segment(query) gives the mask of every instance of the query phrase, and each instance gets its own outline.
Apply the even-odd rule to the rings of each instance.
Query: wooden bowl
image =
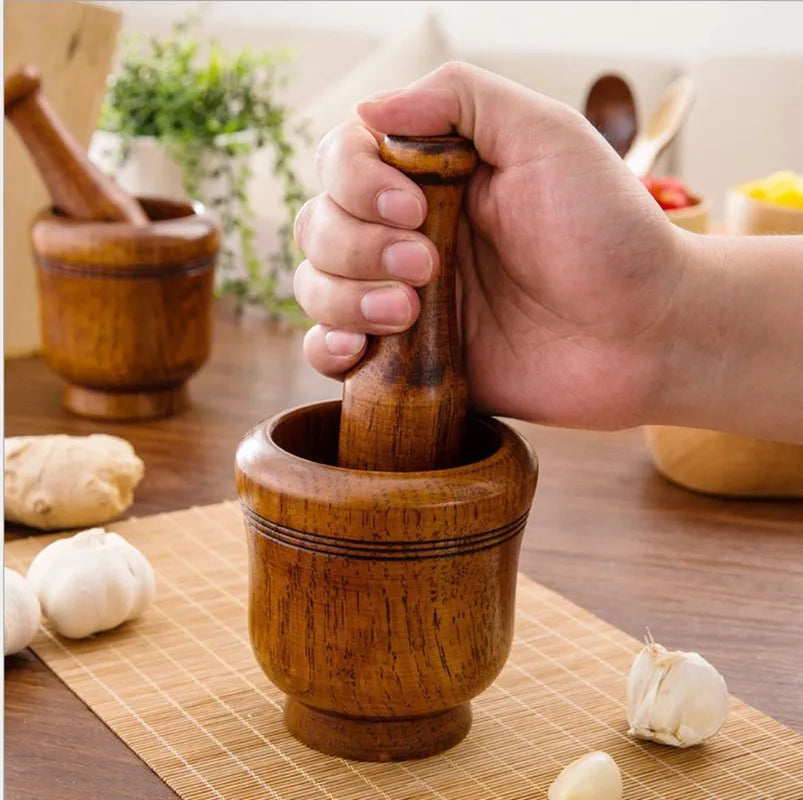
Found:
[[[673,482],[685,488],[703,493],[726,496],[780,498],[784,497],[803,498],[803,446],[769,441],[709,430],[662,426],[645,427],[645,436],[656,467],[660,473]]]
[[[249,548],[249,629],[254,652],[267,677],[288,696],[284,717],[290,732],[313,749],[345,758],[374,761],[402,760],[433,755],[460,742],[471,726],[470,700],[490,685],[508,659],[513,633],[518,551],[537,480],[537,464],[529,444],[511,428],[493,419],[471,417],[464,466],[427,472],[376,472],[336,467],[341,402],[332,400],[287,411],[253,429],[241,442],[236,457],[237,484],[244,511]]]
[[[709,229],[710,217],[710,204],[705,198],[695,198],[696,204],[684,208],[668,210],[665,212],[669,220],[680,227],[695,233],[707,233]]]
[[[647,426],[644,430],[647,445],[657,470],[672,482],[691,490],[714,495],[745,497],[803,497],[803,447],[710,430],[663,426]],[[734,189],[728,197],[726,220],[731,232],[747,234],[780,233],[803,233],[803,210],[784,208],[750,198]],[[669,219],[682,227],[702,233],[706,231],[687,225],[688,219],[676,212],[668,212]],[[696,207],[679,211],[690,211]]]
[[[782,234],[803,234],[803,209],[784,206],[750,197],[737,189],[731,189],[727,194],[725,221],[727,230],[732,233],[747,235]]]
[[[83,222],[46,210],[35,216],[31,228],[31,241],[36,263],[40,296],[43,355],[49,366],[67,382],[63,399],[65,407],[78,415],[107,419],[140,419],[171,415],[189,406],[186,382],[205,362],[211,349],[214,269],[219,247],[219,230],[210,217],[196,213],[188,203],[156,198],[138,198],[153,224],[139,228],[124,222]]]

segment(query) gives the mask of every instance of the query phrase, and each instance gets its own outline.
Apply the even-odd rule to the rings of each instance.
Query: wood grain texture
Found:
[[[379,151],[383,160],[403,172],[421,186],[427,202],[427,215],[421,230],[437,246],[440,262],[438,274],[430,284],[419,290],[421,309],[418,320],[409,330],[399,334],[372,339],[364,359],[351,371],[344,382],[338,463],[346,468],[405,471],[450,467],[460,462],[467,410],[468,395],[459,336],[455,298],[457,225],[464,185],[476,165],[477,156],[472,143],[459,136],[423,137],[385,137]]]
[[[605,433],[554,429],[518,422],[512,424],[536,446],[541,467],[537,502],[523,538],[520,570],[636,637],[642,637],[646,626],[669,646],[702,652],[723,672],[733,693],[799,731],[803,731],[803,675],[798,666],[803,647],[803,503],[750,501],[716,498],[688,492],[664,480],[653,469],[640,430]],[[301,356],[301,332],[276,329],[251,316],[238,324],[221,308],[210,363],[189,383],[194,405],[185,414],[137,425],[77,418],[61,408],[59,378],[37,357],[7,361],[5,387],[6,435],[105,432],[128,438],[146,463],[146,473],[130,513],[139,516],[237,497],[231,467],[237,440],[260,413],[269,416],[298,404],[337,397],[341,387],[311,371]],[[38,661],[22,663],[22,656],[6,674],[5,791],[9,800],[61,800],[72,795],[64,788],[79,775],[84,796],[118,800],[175,796]],[[6,538],[32,534],[27,528],[7,527]]]
[[[468,420],[463,465],[441,470],[390,472],[335,468],[340,405],[320,402],[280,414],[251,431],[237,450],[237,483],[247,527],[249,547],[249,629],[253,650],[268,678],[290,698],[284,713],[289,730],[301,741],[325,753],[358,760],[394,761],[431,756],[463,740],[471,725],[469,702],[494,681],[507,659],[512,642],[517,565],[522,533],[535,489],[537,469],[532,452],[522,437],[498,421],[473,417]]]
[[[98,4],[75,2],[37,2],[4,2],[4,75],[28,63],[36,65],[47,88],[48,99],[58,116],[85,150],[96,127],[122,17],[120,12]],[[5,353],[18,355],[37,351],[40,346],[39,317],[34,265],[28,239],[28,227],[31,217],[48,203],[48,194],[37,168],[10,124],[6,121],[4,143],[4,313]]]
[[[75,220],[119,221],[140,226],[148,225],[149,219],[136,199],[127,194],[90,162],[83,148],[62,122],[42,92],[41,81],[38,71],[32,65],[21,68],[5,76],[5,116],[13,125],[33,160],[47,188],[54,208]]]
[[[345,379],[342,404],[315,404],[281,414],[251,432],[238,447],[236,475],[249,537],[249,629],[253,650],[267,676],[288,696],[284,719],[291,733],[310,747],[335,756],[366,761],[397,761],[432,756],[459,743],[471,729],[470,701],[490,685],[505,664],[512,644],[516,578],[521,536],[535,488],[537,468],[530,448],[518,434],[495,420],[467,419],[468,396],[457,323],[455,259],[458,217],[465,182],[478,161],[472,142],[456,136],[410,138],[386,136],[379,149],[383,160],[421,184],[428,205],[422,231],[438,249],[441,265],[436,279],[421,291],[421,316],[408,332],[375,340],[366,357]]]
[[[208,216],[195,214],[190,205],[177,201],[140,198],[152,222],[143,227],[123,223],[78,221],[49,211],[40,213],[31,224],[31,240],[36,259],[41,307],[43,356],[52,369],[66,381],[64,405],[78,415],[109,419],[139,419],[166,416],[186,409],[188,401],[185,383],[207,361],[212,339],[214,270],[220,239],[217,225]]]

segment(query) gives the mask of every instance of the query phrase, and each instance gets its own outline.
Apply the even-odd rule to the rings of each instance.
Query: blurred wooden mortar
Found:
[[[165,199],[130,197],[94,166],[41,94],[38,74],[28,67],[5,78],[5,115],[17,131],[36,164],[51,195],[53,206],[34,215],[29,236],[36,264],[44,361],[65,380],[64,407],[79,415],[107,419],[140,419],[170,415],[189,406],[186,382],[206,361],[211,347],[214,269],[220,240],[217,224],[188,204]]]

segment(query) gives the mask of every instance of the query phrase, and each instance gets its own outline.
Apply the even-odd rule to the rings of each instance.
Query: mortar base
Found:
[[[287,698],[284,713],[285,722],[290,733],[310,748],[326,754],[354,760],[378,762],[399,761],[433,756],[458,744],[468,733],[472,720],[471,706],[468,702],[451,709],[428,716],[394,719],[379,719],[347,717],[309,707],[293,698]]]
[[[68,384],[65,388],[63,396],[63,404],[66,409],[80,416],[98,419],[121,420],[143,420],[170,416],[183,411],[190,407],[189,395],[185,384],[167,389],[130,392],[110,392]]]

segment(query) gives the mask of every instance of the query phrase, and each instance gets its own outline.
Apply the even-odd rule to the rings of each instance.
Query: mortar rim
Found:
[[[302,457],[288,450],[277,443],[273,435],[276,428],[285,418],[296,412],[315,407],[340,406],[342,402],[339,398],[300,404],[282,411],[262,421],[252,429],[241,439],[241,444],[256,432],[261,432],[269,443],[291,461],[303,465],[311,465],[342,476],[358,474],[359,476],[399,480],[401,477],[412,482],[416,480],[429,480],[446,477],[455,478],[463,476],[467,477],[481,468],[487,468],[508,459],[517,445],[524,448],[532,460],[536,474],[539,469],[538,457],[530,442],[511,426],[492,416],[469,413],[469,418],[479,424],[491,429],[499,438],[499,445],[489,456],[454,467],[420,471],[406,471],[351,469]]]

